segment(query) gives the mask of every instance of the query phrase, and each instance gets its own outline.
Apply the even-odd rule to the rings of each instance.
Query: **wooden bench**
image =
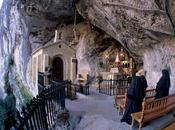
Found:
[[[170,125],[163,129],[161,130],[175,130],[175,122],[171,123]]]
[[[124,88],[120,90],[121,89],[117,90],[120,91],[117,93],[122,94],[123,94],[125,90],[125,94],[123,95],[117,95],[115,98],[115,103],[116,107],[119,111],[119,114],[122,114],[123,113],[125,108],[126,108],[128,99],[127,98],[127,92],[129,87],[126,87]],[[150,100],[154,99],[155,93],[155,89],[148,89],[150,90],[146,90],[146,100]]]
[[[164,115],[169,112],[173,110],[174,108],[175,110],[175,94],[172,94],[172,95],[164,97],[159,99],[153,100],[144,100],[142,103],[142,111],[136,113],[132,113],[131,115],[132,119],[131,129],[133,127],[134,121],[137,121],[139,124],[139,130],[141,130],[142,126],[143,123],[147,122]]]
[[[127,102],[126,100],[127,98],[127,92],[129,88],[130,87],[117,87],[116,90],[116,96],[114,97],[115,101],[114,107],[115,106],[119,111],[119,113],[123,111],[123,107],[124,109]]]

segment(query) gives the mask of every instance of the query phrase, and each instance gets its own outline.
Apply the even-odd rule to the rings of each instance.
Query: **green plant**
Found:
[[[25,86],[21,86],[23,87],[20,87],[20,91],[23,98],[23,104],[26,104],[30,102],[32,98],[32,95],[30,94]]]
[[[17,75],[15,79],[16,80],[16,84],[19,86],[20,92],[23,98],[23,105],[26,105],[26,103],[29,103],[33,97],[32,98],[32,94],[28,91],[26,86],[24,86],[19,80]]]

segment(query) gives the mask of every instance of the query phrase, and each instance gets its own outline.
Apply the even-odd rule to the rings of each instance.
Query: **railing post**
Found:
[[[69,96],[69,83],[66,79],[65,83],[66,95],[68,98]]]
[[[61,109],[64,109],[65,107],[65,99],[66,95],[65,92],[66,94],[65,89],[65,85],[62,85],[60,89],[61,89],[60,94],[61,105]],[[70,84],[70,80],[69,82],[68,80],[67,85],[71,85]],[[68,86],[68,87],[69,87],[70,86]],[[67,87],[67,89],[68,89],[68,88]],[[59,90],[58,89],[58,91],[59,91]],[[69,84],[68,84],[68,83],[69,83]]]
[[[89,84],[87,84],[86,87],[86,95],[90,94],[89,93]]]
[[[41,97],[42,97],[41,101],[42,100],[41,106],[42,108],[43,118],[44,128],[47,129],[48,129],[48,125],[46,116],[46,112],[45,107],[46,102],[45,99],[46,101],[45,96],[43,93]]]
[[[108,87],[109,89],[110,80],[107,80],[106,90],[105,94],[107,94],[108,96],[109,92],[107,91],[109,91]]]
[[[110,90],[110,97],[111,95],[112,83],[112,79],[110,79],[110,85],[109,90],[110,88],[109,92]]]
[[[99,79],[98,82],[99,87],[98,85],[99,93],[102,91],[100,91],[101,89],[101,85],[100,85],[102,81],[103,80]]]
[[[71,100],[73,96],[72,94],[72,90],[71,83],[72,85],[71,79],[69,83],[70,91],[70,96]]]

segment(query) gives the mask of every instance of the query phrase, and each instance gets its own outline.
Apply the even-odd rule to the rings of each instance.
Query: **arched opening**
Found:
[[[63,71],[64,69],[63,64],[63,60],[59,57],[57,57],[53,59],[53,78],[57,80],[63,80]]]
[[[62,38],[62,32],[60,32],[59,35],[59,40],[63,39]]]

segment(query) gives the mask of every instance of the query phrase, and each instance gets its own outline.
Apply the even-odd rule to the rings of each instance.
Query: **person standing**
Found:
[[[170,83],[170,76],[168,70],[164,69],[162,71],[162,76],[158,82],[156,88],[156,92],[155,99],[158,99],[169,95],[169,89],[171,84]]]
[[[142,75],[140,76],[141,80],[142,84],[141,84],[143,91],[142,90],[143,94],[142,97],[143,95],[142,99],[143,98],[147,95],[144,94],[146,94],[146,90],[148,86],[147,83],[147,81],[144,75]]]
[[[143,99],[143,94],[142,89],[143,91],[141,84],[142,84],[141,79],[139,76],[134,76],[132,79],[132,81],[127,94],[128,100],[127,106],[126,107],[125,112],[121,120],[121,122],[125,122],[129,124],[131,124],[131,113],[134,113],[142,110],[141,109],[140,107],[142,103]]]

